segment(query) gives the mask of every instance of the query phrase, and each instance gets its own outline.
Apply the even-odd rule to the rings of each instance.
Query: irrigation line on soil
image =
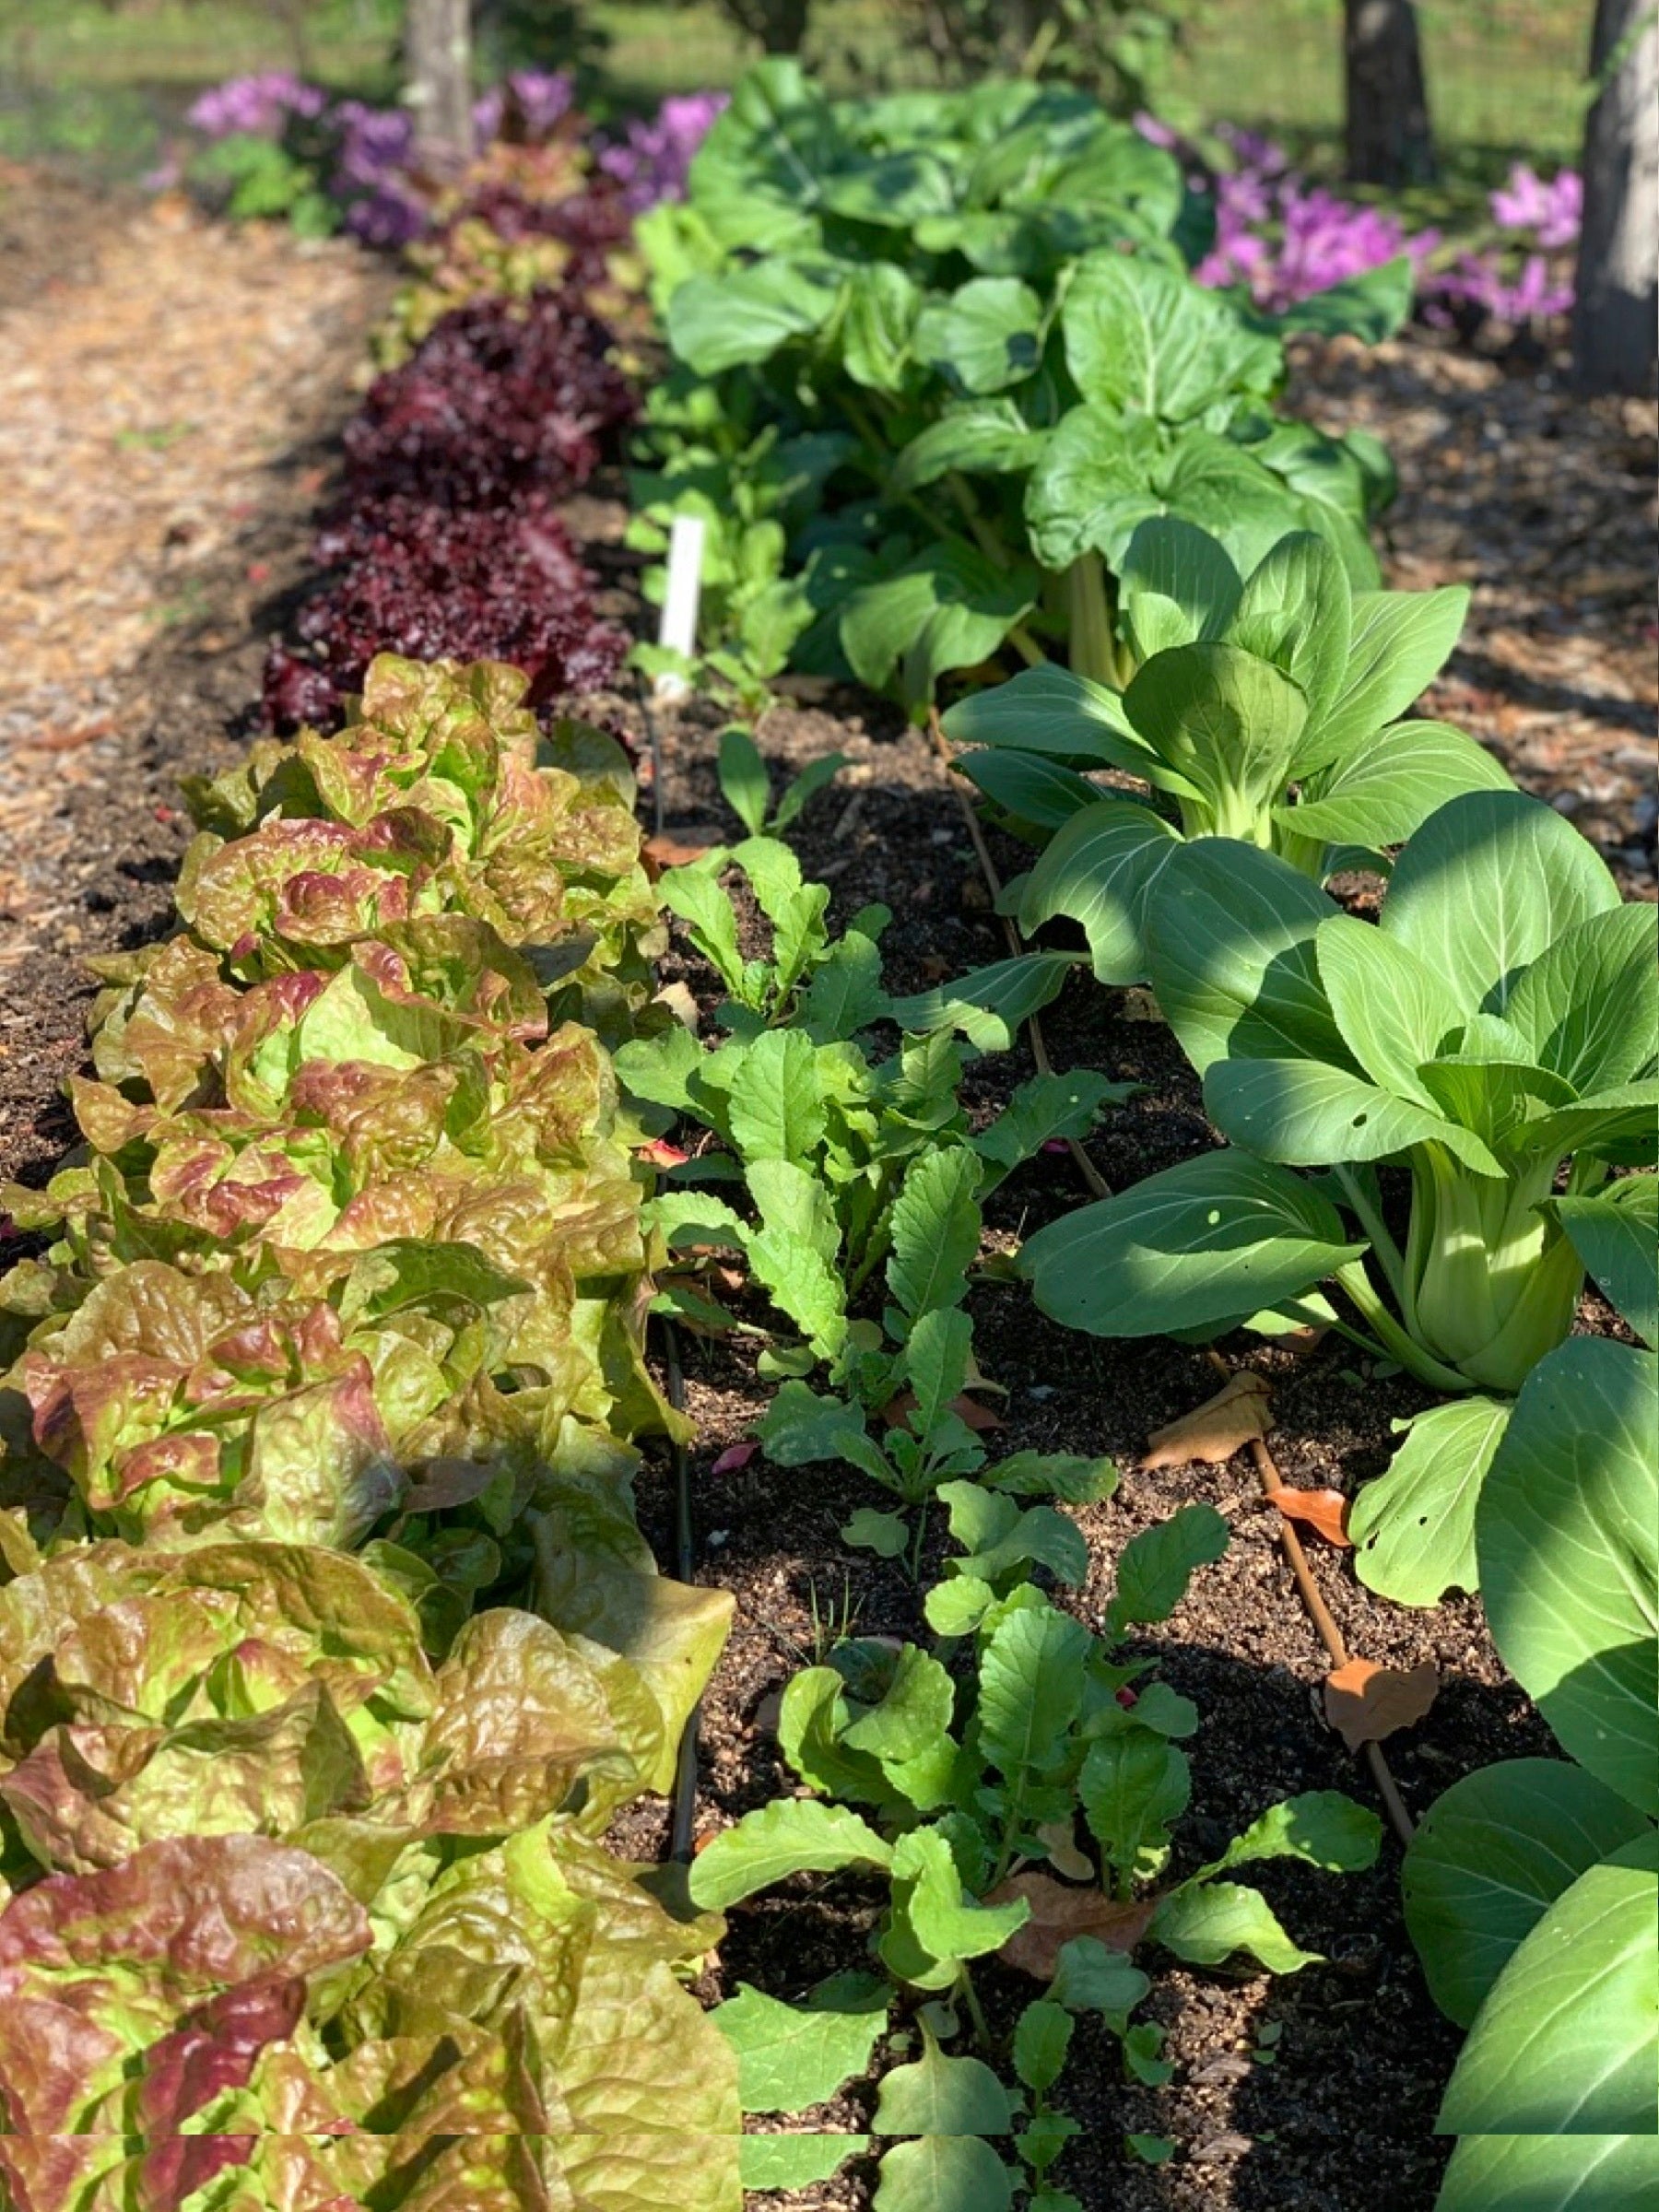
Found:
[[[687,1718],[678,1746],[667,1857],[671,1862],[688,1863],[692,1853],[692,1831],[698,1787],[698,1740],[703,1707],[700,1699]],[[676,1578],[689,1585],[694,1570],[688,1455],[684,1442],[677,1436],[674,1446]],[[670,1405],[677,1414],[685,1411],[685,1392],[676,1329],[665,1317],[659,1323],[665,1351]]]
[[[1347,1663],[1349,1653],[1340,1629],[1319,1591],[1300,1540],[1288,1520],[1280,1515],[1279,1544],[1308,1615],[1335,1669]],[[975,813],[954,774],[952,755],[935,708],[928,715],[933,747],[942,762],[971,836],[994,909],[1002,896],[1002,884]],[[1403,1845],[1410,1843],[1415,1826],[1379,1745],[1369,1741],[1364,1747],[1367,1760],[1394,1830]],[[1110,1197],[1111,1190],[1078,1140],[1067,1139],[1067,1149],[1096,1198]],[[1286,1487],[1264,1441],[1252,1440],[1252,1455],[1265,1495]],[[1041,1073],[1053,1072],[1035,1013],[1027,1021],[1033,1055]],[[1004,933],[1012,953],[1018,957],[1024,947],[1011,919],[1001,916]],[[1225,1361],[1211,1348],[1206,1356],[1223,1379],[1231,1373]]]

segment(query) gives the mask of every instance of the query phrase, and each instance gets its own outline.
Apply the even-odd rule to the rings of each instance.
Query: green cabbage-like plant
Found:
[[[1474,789],[1511,787],[1501,766],[1465,734],[1439,722],[1399,721],[1452,651],[1468,599],[1463,586],[1417,593],[1354,589],[1330,545],[1307,532],[1284,535],[1243,579],[1218,538],[1167,516],[1140,525],[1128,546],[1120,583],[1118,653],[1129,675],[1122,691],[1056,665],[1028,669],[1002,687],[967,696],[944,715],[946,735],[971,747],[956,762],[1010,828],[1046,848],[1018,889],[1018,920],[1027,933],[1061,915],[1081,924],[1100,981],[1127,983],[1146,978],[1145,917],[1153,888],[1181,837],[1231,836],[1281,854],[1316,880],[1356,862],[1375,866],[1447,799]],[[1132,776],[1151,788],[1146,799],[1090,781],[1101,770]]]
[[[686,203],[654,209],[639,229],[676,371],[647,413],[658,472],[641,481],[637,542],[653,547],[680,508],[712,523],[720,645],[738,644],[757,666],[847,671],[921,709],[945,672],[982,664],[1006,642],[1033,662],[1052,645],[1091,677],[1114,677],[1112,575],[1147,517],[1171,512],[1215,530],[1247,568],[1290,528],[1321,532],[1362,589],[1377,582],[1366,519],[1393,491],[1385,457],[1364,437],[1334,440],[1274,412],[1289,326],[1195,284],[1187,267],[1204,250],[1204,215],[1175,161],[1081,93],[1015,81],[878,101],[831,101],[790,62],[770,61],[747,76],[693,162]],[[1323,301],[1326,321],[1380,336],[1406,312],[1410,273],[1400,262]]]
[[[1282,859],[1241,842],[1206,838],[1178,846],[1152,892],[1146,929],[1153,986],[1172,1029],[1204,1079],[1206,1109],[1229,1143],[1039,1230],[1019,1258],[1041,1306],[1058,1320],[1107,1335],[1217,1335],[1258,1317],[1324,1320],[1440,1391],[1513,1393],[1572,1325],[1585,1268],[1567,1224],[1618,1163],[1653,1162],[1659,1121],[1654,1041],[1659,1008],[1650,910],[1620,904],[1617,884],[1592,847],[1553,810],[1517,793],[1473,793],[1440,807],[1401,851],[1375,925],[1348,915]],[[1425,1538],[1446,1579],[1464,1565],[1476,1473],[1465,1475],[1463,1506]],[[1410,1177],[1404,1234],[1377,1170],[1392,1165]],[[1423,1504],[1396,1488],[1388,1510],[1418,1519]],[[1614,1226],[1640,1231],[1639,1193]],[[1426,1455],[1434,1430],[1420,1421],[1412,1441]]]
[[[1522,1389],[1482,1488],[1475,1522],[1482,1593],[1498,1651],[1554,1731],[1567,1758],[1507,1760],[1464,1777],[1430,1807],[1407,1851],[1404,1877],[1406,1921],[1440,2007],[1469,2033],[1446,2092],[1438,2126],[1460,2137],[1439,2201],[1440,2212],[1542,2212],[1559,2206],[1614,2212],[1651,2201],[1659,2183],[1659,1963],[1653,1935],[1659,1912],[1659,1359],[1653,1352],[1604,1340],[1573,1340],[1547,1355]]]

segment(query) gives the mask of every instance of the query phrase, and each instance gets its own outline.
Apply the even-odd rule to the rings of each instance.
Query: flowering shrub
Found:
[[[200,155],[190,168],[206,182],[250,171],[262,187],[229,207],[238,217],[289,214],[266,182],[278,151],[297,172],[288,198],[307,193],[333,209],[331,220],[375,248],[400,249],[476,209],[441,197],[417,171],[412,115],[403,109],[376,107],[356,100],[337,100],[289,72],[273,71],[230,78],[202,95],[187,119],[208,142],[212,159],[204,170]],[[506,155],[509,176],[526,200],[561,208],[579,202],[570,168],[584,174],[592,166],[568,73],[527,69],[514,72],[481,95],[472,109],[476,139],[488,159]],[[621,138],[601,148],[597,162],[609,188],[597,194],[582,242],[614,241],[626,232],[628,217],[663,199],[682,196],[690,159],[726,100],[723,94],[670,97],[653,118],[629,121]],[[550,178],[523,159],[545,150],[557,155]],[[156,181],[174,181],[177,167],[170,163]],[[565,235],[551,220],[543,221],[545,235]],[[329,227],[312,216],[307,228]]]
[[[1374,206],[1351,202],[1296,172],[1283,148],[1251,132],[1222,132],[1237,165],[1214,179],[1216,241],[1194,273],[1201,282],[1220,288],[1242,287],[1260,306],[1280,313],[1314,293],[1408,253],[1417,268],[1418,300],[1430,320],[1445,321],[1459,307],[1512,326],[1565,314],[1571,306],[1573,289],[1558,259],[1576,243],[1582,214],[1583,180],[1570,170],[1547,182],[1523,163],[1512,167],[1506,185],[1489,194],[1490,233],[1458,252],[1433,228],[1412,231],[1399,217]],[[1171,145],[1174,135],[1149,117],[1141,117],[1137,126],[1157,144]]]
[[[726,93],[706,92],[667,97],[653,120],[629,120],[623,138],[601,148],[599,169],[623,185],[628,207],[637,212],[665,200],[683,199],[691,159],[730,98]]]

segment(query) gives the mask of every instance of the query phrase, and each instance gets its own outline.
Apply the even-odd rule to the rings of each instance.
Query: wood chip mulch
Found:
[[[361,257],[348,245],[301,246],[276,228],[209,226],[177,199],[126,203],[56,187],[0,256],[0,477],[7,484],[7,527],[0,541],[0,753],[6,763],[0,788],[0,963],[18,963],[58,934],[67,920],[64,865],[74,832],[65,791],[121,776],[146,704],[126,680],[147,647],[167,631],[198,622],[208,607],[207,574],[279,500],[280,479],[317,433],[319,408],[344,386],[359,356],[364,277]],[[14,223],[31,180],[14,169],[0,178],[0,226]]]

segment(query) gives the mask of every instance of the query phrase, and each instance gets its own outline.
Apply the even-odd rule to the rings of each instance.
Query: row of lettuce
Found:
[[[670,1787],[684,1725],[723,1644],[731,1599],[660,1578],[630,1507],[638,1440],[678,1431],[642,1357],[653,1248],[641,1211],[653,1180],[608,1053],[652,1026],[658,928],[623,751],[597,729],[535,712],[524,670],[378,655],[360,675],[335,658],[321,722],[188,793],[196,822],[166,942],[100,962],[90,1074],[71,1085],[83,1147],[44,1191],[6,1190],[13,1222],[45,1244],[0,1281],[0,2195],[25,2211],[526,2207],[733,2207],[739,2202],[736,2055],[686,1986],[721,1932],[673,1870],[626,1863],[600,1840],[621,1807]],[[503,339],[513,365],[477,354],[477,318],[451,317],[402,376],[382,380],[348,440],[349,519],[404,514],[412,534],[473,517],[501,531],[589,466],[619,406],[581,424],[582,397],[555,383],[533,410],[524,348],[562,349],[604,394],[627,395],[596,324],[545,294]]]
[[[1569,1755],[1472,1775],[1429,1814],[1406,1863],[1408,1913],[1437,1998],[1471,2034],[1441,2116],[1461,2142],[1441,2198],[1446,2212],[1642,2202],[1659,2183],[1655,1646],[1656,1182],[1659,1006],[1652,907],[1628,903],[1592,845],[1461,732],[1406,715],[1456,642],[1466,594],[1382,592],[1367,525],[1393,483],[1371,441],[1333,438],[1277,410],[1293,330],[1382,335],[1405,309],[1404,266],[1336,287],[1277,318],[1193,282],[1204,229],[1178,165],[1079,99],[1027,85],[840,103],[782,64],[747,78],[692,165],[687,198],[641,223],[673,368],[646,406],[661,468],[639,484],[641,546],[688,506],[710,525],[715,675],[735,685],[785,666],[886,687],[920,716],[953,671],[968,678],[943,724],[992,821],[1032,853],[1003,903],[1027,933],[1073,924],[1101,983],[1146,983],[1202,1081],[1220,1147],[1041,1229],[1017,1265],[1054,1320],[1110,1337],[1334,1330],[1438,1395],[1352,1514],[1361,1578],[1406,1605],[1481,1587],[1499,1648]],[[777,975],[740,959],[713,856],[663,886],[728,987],[734,1039],[709,1058],[657,1044],[624,1055],[629,1083],[712,1131],[742,1168],[753,1211],[683,1192],[663,1201],[667,1236],[738,1249],[801,1335],[759,1439],[780,1465],[833,1457],[864,1470],[900,1503],[849,1523],[848,1539],[921,1559],[916,1521],[938,1494],[959,1541],[1018,1570],[1015,1605],[1040,1614],[1030,1559],[1065,1578],[1065,1538],[1030,1530],[998,1492],[1066,1494],[1053,1470],[996,1468],[950,1409],[972,1366],[969,1337],[928,1318],[897,1236],[912,1168],[885,1230],[887,1115],[930,1095],[920,1043],[865,1080],[847,1046],[877,1018],[993,1048],[1061,988],[1077,956],[1041,949],[896,1007],[880,1000],[877,915],[825,953],[818,903],[751,841],[735,853],[777,932]],[[1042,1747],[1017,1859],[1111,1889],[1123,1829],[1171,1801],[1169,1771],[1148,1754],[1098,1813],[1036,1656],[990,1695],[982,1645],[961,1774],[924,1711],[925,1654],[877,1667],[856,1649],[803,1700],[791,1759],[820,1793],[878,1806],[905,1796],[889,1954],[918,1962],[908,1901],[925,1893],[915,1814],[945,1803],[953,1871],[977,1898],[1008,1874],[1007,1788],[979,1771],[1006,1721]],[[752,1814],[694,1877],[711,1903],[813,1859],[788,1847],[829,1810]],[[926,1597],[937,1636],[1003,1636],[1005,1590],[970,1559]],[[920,1241],[947,1307],[978,1237],[935,1193]],[[1587,1272],[1637,1342],[1574,1337]],[[885,1265],[890,1296],[877,1326],[828,1291]],[[1374,921],[1358,918],[1325,887],[1356,868],[1385,881]],[[918,1410],[879,1442],[870,1417],[907,1385]],[[1102,1094],[1085,1073],[1059,1099],[1085,1124]],[[1083,1690],[1083,1734],[1098,1747],[1119,1725]],[[847,1857],[888,1865],[863,1836],[836,1826]],[[985,665],[1012,653],[1030,665],[1000,687]],[[1101,1865],[1077,1853],[1077,1793]],[[992,1175],[1019,1154],[992,1127]],[[956,1170],[969,1204],[985,1167]]]

